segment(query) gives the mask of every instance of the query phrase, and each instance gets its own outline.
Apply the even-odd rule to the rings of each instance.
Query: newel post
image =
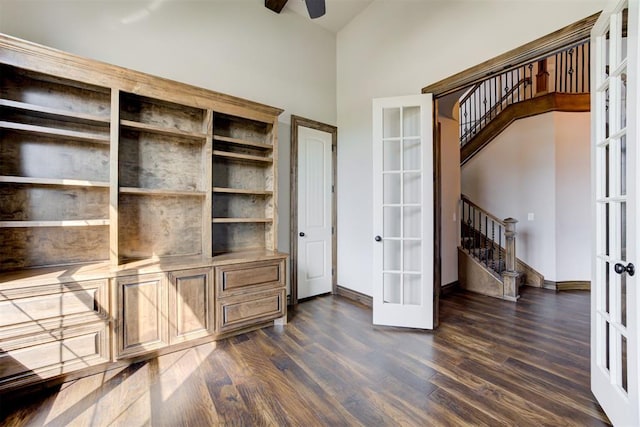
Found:
[[[518,221],[512,218],[508,218],[503,221],[505,225],[505,270],[502,275],[504,288],[503,291],[503,298],[510,300],[515,301],[519,298],[518,287],[518,280],[519,274],[516,270],[516,225]]]

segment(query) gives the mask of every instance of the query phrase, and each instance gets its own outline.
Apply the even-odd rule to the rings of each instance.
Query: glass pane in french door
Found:
[[[627,293],[626,272],[621,274],[615,270],[628,264],[627,255],[628,228],[627,223],[627,171],[627,91],[626,40],[623,36],[623,16],[626,12],[622,11],[612,17],[608,31],[596,40],[598,50],[603,57],[596,66],[595,86],[591,89],[597,105],[595,133],[596,217],[597,232],[596,253],[596,284],[594,288],[596,303],[596,332],[597,364],[610,380],[611,384],[625,395],[628,391],[627,340]]]
[[[419,305],[422,300],[421,280],[423,267],[422,223],[422,156],[420,114],[420,107],[383,108],[383,180],[383,299],[386,304]]]

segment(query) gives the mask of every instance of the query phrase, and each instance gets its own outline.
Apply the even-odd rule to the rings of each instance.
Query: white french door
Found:
[[[591,57],[592,185],[595,213],[591,306],[591,388],[598,401],[614,425],[635,426],[640,425],[638,381],[640,359],[638,352],[639,332],[637,311],[640,296],[635,271],[639,242],[637,217],[638,153],[638,0],[616,0],[605,9],[592,29],[591,39],[592,53]]]
[[[332,134],[298,125],[298,251],[297,270],[298,298],[305,298],[325,293],[332,292]]]
[[[373,324],[395,326],[429,329],[433,329],[433,289],[434,229],[433,166],[432,94],[378,99],[373,100],[373,164],[374,179],[373,212],[374,236],[373,265]]]

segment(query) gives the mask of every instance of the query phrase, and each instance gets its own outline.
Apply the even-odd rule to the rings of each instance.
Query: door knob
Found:
[[[374,240],[377,242],[380,242],[382,240],[381,236],[377,235],[379,236],[375,236]]]
[[[300,232],[299,235],[300,237],[304,237],[305,235],[305,233],[304,232]]]
[[[626,266],[620,263],[616,263],[614,267],[615,272],[619,274],[627,273],[630,275],[628,276],[633,276],[635,273],[635,266],[631,263],[630,263]]]

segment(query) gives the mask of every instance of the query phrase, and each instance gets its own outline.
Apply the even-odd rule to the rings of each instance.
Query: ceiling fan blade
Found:
[[[305,0],[306,6],[309,13],[311,20],[322,16],[326,13],[325,0]]]

